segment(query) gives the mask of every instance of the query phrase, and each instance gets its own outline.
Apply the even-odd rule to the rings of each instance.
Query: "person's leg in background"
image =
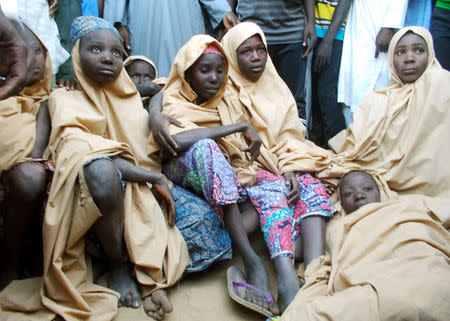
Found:
[[[431,20],[430,31],[433,38],[434,46],[436,57],[444,69],[450,70],[450,9],[435,7],[432,14]]]
[[[268,52],[280,76],[288,86],[295,98],[300,118],[304,120],[306,117],[305,84],[305,75],[307,62],[306,59],[302,59],[303,49],[301,41],[294,43],[268,45]]]
[[[345,118],[342,112],[341,104],[337,102],[337,88],[339,73],[343,42],[339,40],[333,40],[333,49],[330,64],[321,71],[312,73],[313,89],[313,104],[315,111],[319,113],[322,121],[322,131],[325,142],[327,142],[338,133],[342,130],[346,128]],[[319,37],[316,46],[319,46],[322,39]]]

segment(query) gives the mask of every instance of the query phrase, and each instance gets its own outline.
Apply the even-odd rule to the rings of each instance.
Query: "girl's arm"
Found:
[[[136,87],[141,97],[152,97],[158,93],[161,89],[162,87],[158,84],[155,83],[151,81],[146,81],[146,82],[139,84]]]
[[[160,203],[162,202],[166,203],[168,210],[168,220],[169,226],[174,226],[175,222],[175,212],[176,214],[175,204],[169,188],[167,184],[161,175],[145,169],[139,167],[118,156],[111,158],[115,164],[122,174],[124,180],[132,182],[143,183],[147,183],[147,182],[152,184],[152,190],[155,197]]]
[[[251,163],[260,155],[260,148],[262,141],[254,129],[249,123],[242,122],[240,123],[223,126],[206,128],[199,128],[186,131],[172,136],[178,146],[177,153],[184,152],[201,139],[213,139],[213,140],[238,132],[242,132],[248,144],[247,149],[243,146],[240,150],[248,152],[252,155],[250,163]]]
[[[36,117],[36,138],[34,146],[31,152],[30,151],[29,157],[34,158],[42,158],[44,151],[48,144],[51,128],[51,122],[49,114],[47,100],[42,102]]]

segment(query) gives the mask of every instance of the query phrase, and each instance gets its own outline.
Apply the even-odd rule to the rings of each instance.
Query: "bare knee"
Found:
[[[8,172],[6,182],[10,197],[19,200],[24,203],[29,203],[41,200],[46,190],[47,174],[43,165],[39,163],[26,162],[28,163],[22,163],[15,166]]]
[[[105,159],[98,159],[84,166],[84,174],[86,183],[91,194],[95,202],[100,201],[107,201],[114,197],[117,189],[121,189],[121,184],[117,170],[114,164],[111,160]]]

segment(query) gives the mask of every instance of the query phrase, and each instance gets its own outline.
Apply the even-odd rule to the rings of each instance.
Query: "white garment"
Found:
[[[352,112],[361,101],[370,91],[383,88],[386,86],[390,77],[388,69],[387,53],[380,53],[376,59],[375,54],[376,48],[375,43],[377,34],[382,27],[387,28],[402,28],[404,23],[408,0],[355,0],[352,5],[349,13],[345,31],[338,86],[338,102],[342,102],[351,107]]]
[[[58,29],[54,19],[49,17],[49,8],[47,0],[0,0],[1,6],[8,12],[6,13],[10,18],[16,13],[22,21],[26,23],[30,29],[38,35],[44,43],[51,57],[53,74],[56,74],[60,65],[70,57],[69,53],[62,47],[60,43]]]

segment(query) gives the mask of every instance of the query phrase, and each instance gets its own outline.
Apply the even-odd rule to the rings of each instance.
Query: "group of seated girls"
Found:
[[[305,129],[299,120],[295,101],[288,88],[278,75],[267,53],[267,44],[262,30],[254,23],[242,23],[231,29],[220,43],[206,35],[193,36],[178,52],[164,88],[152,81],[158,76],[155,66],[144,57],[130,58],[123,64],[121,39],[114,27],[104,20],[96,17],[79,17],[73,21],[72,32],[74,45],[71,55],[78,89],[69,91],[63,88],[50,92],[51,74],[48,56],[42,43],[26,28],[24,38],[30,48],[41,48],[30,58],[29,68],[35,75],[20,95],[1,102],[2,132],[21,126],[20,134],[5,134],[4,144],[10,146],[11,154],[2,156],[2,178],[7,192],[5,224],[7,252],[12,263],[2,286],[19,277],[20,254],[25,254],[24,235],[32,229],[31,221],[42,222],[43,199],[47,198],[43,220],[43,276],[39,292],[41,306],[31,308],[22,302],[14,304],[14,311],[32,312],[47,309],[65,319],[77,318],[112,319],[120,306],[139,308],[142,297],[145,312],[159,321],[173,308],[164,290],[179,280],[185,271],[200,271],[216,261],[229,258],[231,250],[229,239],[242,257],[244,270],[231,266],[227,273],[230,296],[238,303],[269,317],[283,313],[301,288],[293,262],[302,260],[307,267],[314,259],[325,255],[325,223],[335,214],[328,195],[334,191],[317,178],[319,160],[329,160],[330,153],[305,140]],[[340,187],[342,206],[349,213],[368,203],[380,201],[378,186],[365,172],[351,172]],[[271,292],[267,273],[247,234],[261,229],[277,274],[277,302]],[[92,262],[95,271],[108,272],[108,289],[93,283],[89,266]],[[52,168],[43,157],[43,152],[55,165],[50,189],[47,194],[48,170]],[[25,291],[26,282],[4,291]],[[150,104],[141,98],[154,96]],[[98,262],[107,262],[102,271]]]

